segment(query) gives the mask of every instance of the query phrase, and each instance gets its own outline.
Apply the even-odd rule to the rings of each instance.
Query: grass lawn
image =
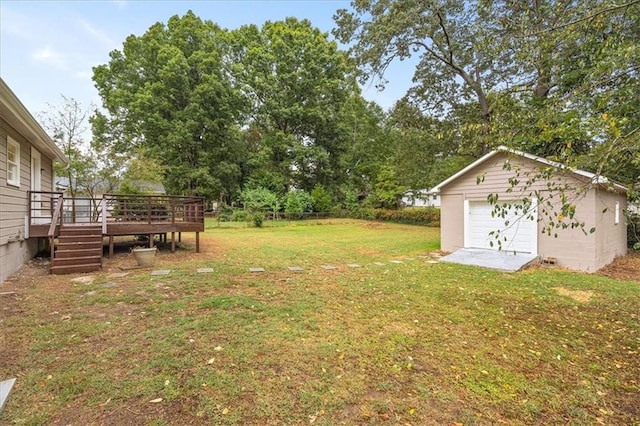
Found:
[[[0,424],[109,425],[313,424],[318,425],[355,424],[640,424],[640,283],[538,267],[514,274],[428,261],[425,257],[439,248],[439,229],[351,221],[313,221],[259,229],[218,227],[212,221],[201,238],[201,254],[193,253],[191,235],[184,239],[189,248],[175,253],[159,252],[156,269],[172,269],[169,275],[151,277],[148,269],[130,271],[126,277],[113,277],[119,266],[134,264],[131,254],[123,253],[104,261],[104,270],[85,283],[74,280],[77,276],[51,276],[36,262],[1,286],[0,291],[17,291],[17,295],[0,296],[0,379],[18,377],[0,420]],[[265,267],[264,273],[248,273],[249,267]],[[198,274],[196,269],[214,267],[214,273]],[[298,274],[287,270],[287,265],[304,267]],[[335,270],[322,270],[323,263],[337,266]],[[360,269],[346,266],[358,262]]]

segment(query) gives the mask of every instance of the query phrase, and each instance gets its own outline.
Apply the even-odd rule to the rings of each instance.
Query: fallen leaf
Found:
[[[207,364],[209,364],[209,365],[214,363],[215,359],[216,358],[212,358],[208,360]]]
[[[163,398],[158,398],[154,399],[148,402],[153,403],[158,403],[163,401]]]
[[[216,351],[221,351],[224,349],[220,346],[217,346],[213,349]]]
[[[224,415],[227,415],[229,413],[229,409],[228,408],[224,408],[222,411],[223,416]]]

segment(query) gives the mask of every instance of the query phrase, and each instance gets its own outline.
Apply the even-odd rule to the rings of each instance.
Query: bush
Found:
[[[255,213],[252,218],[254,226],[261,228],[263,225],[263,214],[261,213]]]
[[[233,219],[234,209],[230,206],[226,204],[221,204],[218,211],[218,216],[220,221],[225,222],[232,221]]]
[[[314,211],[319,212],[329,212],[333,210],[334,204],[331,196],[324,187],[323,185],[316,185],[312,191],[311,196],[313,200]]]
[[[640,214],[634,213],[627,213],[627,239],[628,247],[636,250],[640,250]]]
[[[304,213],[313,211],[313,198],[307,193],[303,191],[290,191],[286,197],[285,208],[285,212],[291,217],[300,219]]]
[[[357,211],[347,211],[346,213],[351,217],[366,220],[378,220],[399,223],[438,227],[440,226],[440,209],[430,207],[422,208],[413,208],[399,209],[360,209]]]
[[[248,221],[249,217],[248,213],[246,210],[242,209],[237,209],[235,210],[234,210],[231,216],[231,221],[239,222],[243,222]]]

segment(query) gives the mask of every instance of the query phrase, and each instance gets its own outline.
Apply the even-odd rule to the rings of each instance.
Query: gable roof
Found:
[[[467,166],[458,172],[451,176],[432,188],[432,192],[440,192],[441,188],[446,185],[455,180],[477,166],[490,159],[500,153],[505,153],[523,157],[536,162],[552,167],[569,171],[574,174],[588,179],[592,184],[603,185],[612,185],[615,190],[621,192],[626,192],[627,188],[623,185],[607,178],[603,176],[586,171],[578,169],[571,168],[563,164],[556,162],[531,154],[501,145],[495,149]]]
[[[57,146],[5,82],[1,77],[0,80],[0,116],[10,125],[26,138],[31,144],[48,157],[63,163],[68,164],[69,161],[63,153]]]

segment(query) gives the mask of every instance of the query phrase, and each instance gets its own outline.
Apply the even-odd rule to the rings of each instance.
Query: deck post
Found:
[[[153,237],[154,239],[154,234],[149,234],[149,248],[153,248],[154,246],[154,242]]]
[[[171,251],[172,253],[176,251],[176,245],[175,236],[175,232],[171,232]],[[166,237],[166,234],[165,235]]]
[[[107,216],[106,199],[104,194],[103,193],[101,204],[101,210],[100,214],[102,219],[102,233],[105,234],[107,233]]]
[[[114,251],[114,239],[113,235],[109,235],[109,249],[108,256],[109,258],[113,257]]]
[[[181,242],[181,232],[178,232],[178,242]]]
[[[199,232],[196,232],[196,253],[199,253]]]

